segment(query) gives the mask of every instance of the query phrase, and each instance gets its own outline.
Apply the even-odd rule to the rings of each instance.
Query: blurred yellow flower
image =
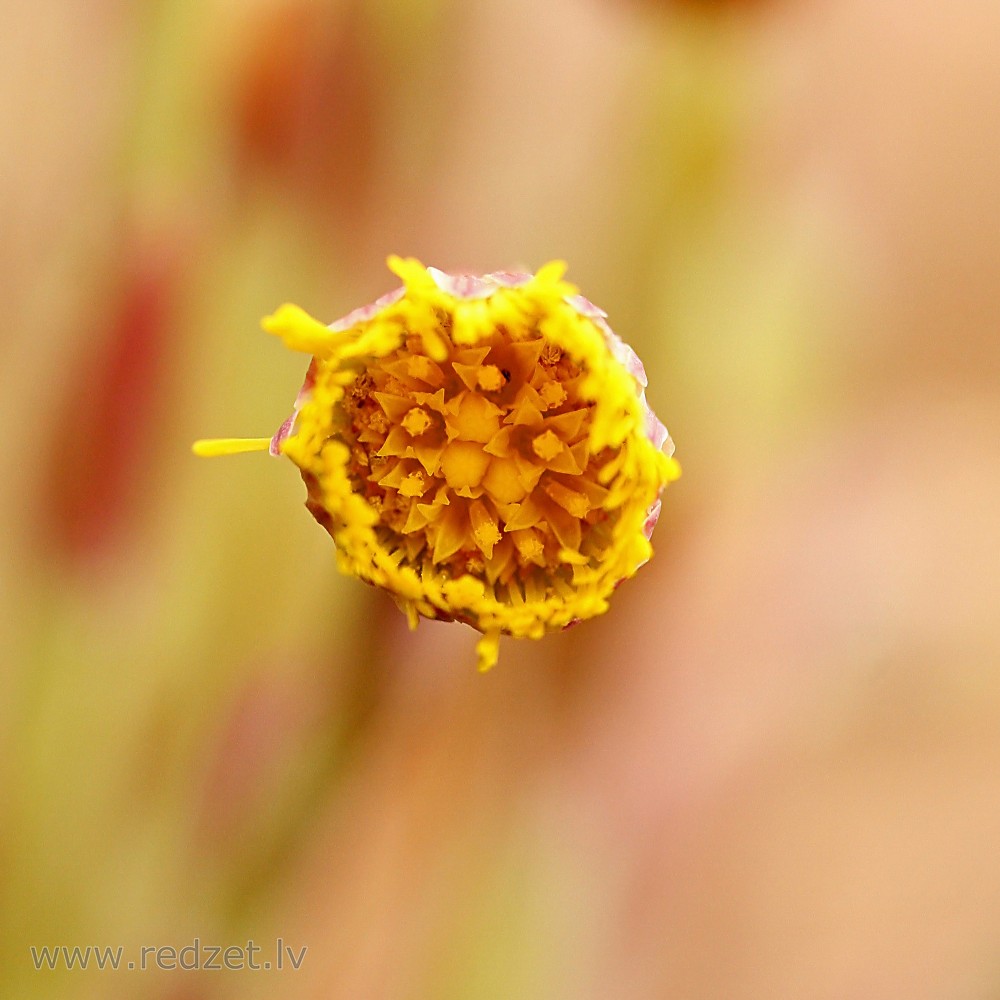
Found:
[[[290,304],[263,321],[288,347],[314,356],[293,412],[272,439],[199,441],[195,453],[209,455],[268,449],[291,459],[300,469],[308,490],[307,507],[335,540],[340,569],[389,591],[415,628],[419,617],[464,621],[484,634],[476,647],[481,671],[496,663],[500,633],[533,638],[602,613],[613,589],[648,559],[662,488],[679,474],[670,437],[644,401],[645,374],[637,357],[608,327],[604,314],[563,280],[565,264],[552,262],[534,274],[448,275],[411,259],[389,258],[389,266],[404,286],[327,327]]]

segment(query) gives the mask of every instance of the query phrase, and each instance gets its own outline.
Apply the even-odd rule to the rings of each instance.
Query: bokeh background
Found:
[[[248,0],[4,1],[0,7],[0,173],[4,552],[0,567],[0,996],[53,997],[644,1000],[648,998],[994,998],[1000,995],[1000,65],[1000,8],[994,0],[631,0]],[[287,299],[330,321],[391,287],[390,251],[455,271],[534,267],[555,256],[647,362],[650,401],[673,433],[685,476],[667,492],[653,561],[617,594],[607,617],[538,643],[504,641],[493,673],[475,674],[471,629],[426,622],[411,636],[389,600],[336,573],[328,538],[303,509],[304,489],[292,466],[258,455],[203,463],[188,453],[196,436],[269,435],[287,414],[305,363],[259,331],[259,318]],[[266,961],[277,937],[307,954],[298,972],[33,970],[30,945],[171,946],[256,943]]]

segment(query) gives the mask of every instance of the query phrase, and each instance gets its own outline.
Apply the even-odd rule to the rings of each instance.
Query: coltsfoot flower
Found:
[[[195,453],[209,455],[266,449],[297,464],[307,487],[307,508],[335,540],[339,568],[389,592],[415,628],[419,617],[463,621],[484,634],[476,647],[481,671],[496,663],[500,633],[535,638],[605,612],[614,588],[648,560],[663,487],[680,474],[669,435],[645,401],[646,376],[637,355],[606,325],[605,314],[563,280],[565,265],[556,261],[531,274],[449,275],[411,259],[390,258],[388,264],[404,286],[326,327],[294,305],[284,305],[263,322],[264,328],[313,358],[292,413],[271,439],[197,441]]]

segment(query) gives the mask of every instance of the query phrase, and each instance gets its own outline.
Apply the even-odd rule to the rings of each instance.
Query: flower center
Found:
[[[409,336],[395,352],[367,364],[337,405],[335,427],[351,452],[347,470],[354,490],[379,514],[378,542],[420,571],[431,565],[453,576],[469,573],[495,588],[516,578],[529,599],[572,579],[572,568],[599,560],[611,542],[610,530],[615,514],[602,508],[609,491],[599,482],[598,472],[613,456],[608,450],[592,455],[588,442],[593,404],[580,396],[585,371],[559,348],[530,329],[515,340],[500,326],[489,337],[471,346],[457,346],[446,336],[447,358],[437,362],[424,353],[422,337]]]

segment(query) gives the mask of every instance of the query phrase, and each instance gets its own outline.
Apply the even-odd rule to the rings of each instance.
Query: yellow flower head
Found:
[[[267,448],[294,461],[307,484],[307,507],[335,541],[340,569],[389,591],[415,628],[419,616],[464,622],[484,633],[477,647],[480,670],[496,663],[499,634],[535,638],[603,612],[613,588],[649,559],[662,488],[679,474],[669,435],[644,401],[645,374],[637,357],[608,327],[603,313],[563,280],[565,264],[552,262],[534,274],[448,275],[410,259],[389,258],[389,266],[404,286],[327,327],[290,304],[263,321],[290,348],[314,356],[292,413],[272,439],[198,441],[197,454],[218,454]]]

